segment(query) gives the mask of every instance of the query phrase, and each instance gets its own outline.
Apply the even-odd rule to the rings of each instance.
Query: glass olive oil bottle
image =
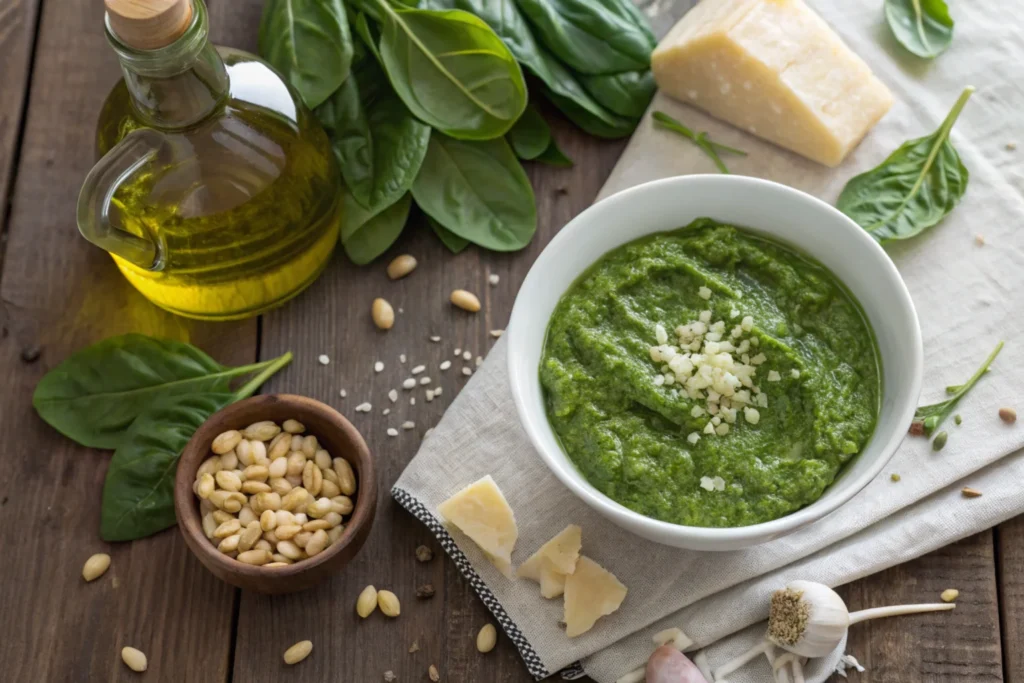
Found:
[[[86,238],[110,252],[124,276],[153,303],[180,315],[207,320],[227,320],[255,315],[296,295],[314,281],[329,260],[337,240],[340,220],[339,173],[326,135],[299,97],[268,64],[246,52],[209,45],[207,13],[202,0],[146,0],[140,17],[139,0],[107,0],[107,36],[120,61],[124,77],[110,93],[100,115],[96,145],[102,158],[85,181],[78,205],[78,228]]]

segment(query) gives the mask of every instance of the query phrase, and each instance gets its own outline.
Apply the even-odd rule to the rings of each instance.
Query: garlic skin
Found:
[[[822,657],[828,655],[838,646],[850,626],[850,614],[843,600],[834,590],[820,583],[799,580],[791,582],[782,590],[773,595],[769,619],[768,640],[787,651],[803,657]]]

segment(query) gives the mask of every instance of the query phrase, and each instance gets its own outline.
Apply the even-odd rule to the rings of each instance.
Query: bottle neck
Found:
[[[134,106],[141,119],[156,129],[178,129],[190,126],[205,118],[218,108],[228,95],[229,81],[225,66],[218,52],[207,40],[208,32],[207,12],[202,0],[193,0],[193,15],[191,23],[179,38],[165,47],[153,50],[138,50],[122,42],[110,27],[109,16],[107,22],[107,37],[118,56],[126,84]]]

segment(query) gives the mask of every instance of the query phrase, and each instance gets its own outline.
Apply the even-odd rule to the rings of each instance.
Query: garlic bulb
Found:
[[[790,652],[805,657],[821,657],[827,655],[839,645],[849,626],[850,616],[845,603],[836,592],[823,584],[806,581],[793,581],[784,588],[775,592],[771,597],[767,639]]]

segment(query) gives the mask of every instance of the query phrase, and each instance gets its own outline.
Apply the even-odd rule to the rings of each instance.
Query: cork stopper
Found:
[[[193,9],[191,0],[104,0],[111,28],[118,38],[125,44],[139,50],[155,50],[171,44],[185,32],[191,22]]]

